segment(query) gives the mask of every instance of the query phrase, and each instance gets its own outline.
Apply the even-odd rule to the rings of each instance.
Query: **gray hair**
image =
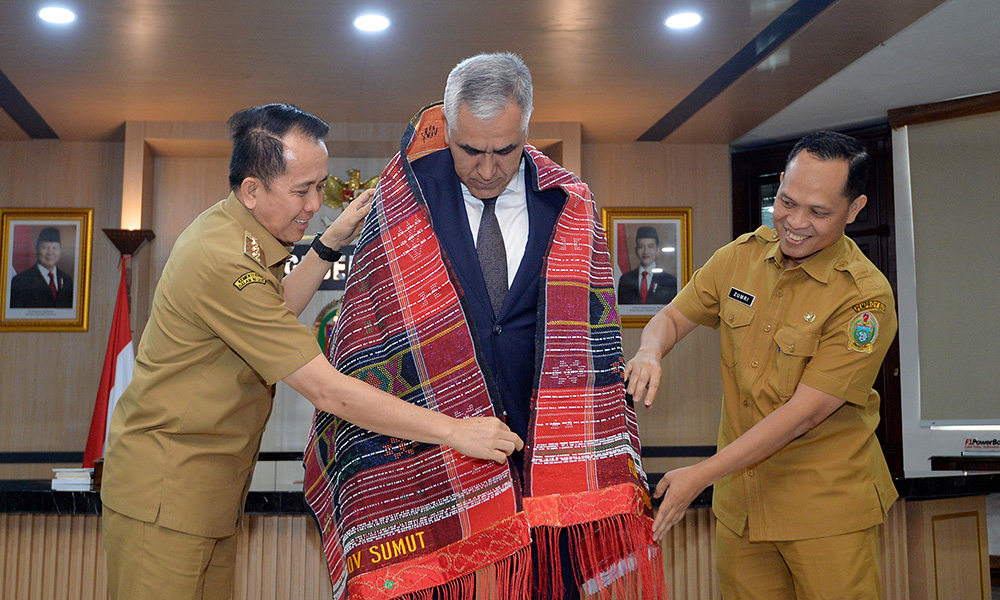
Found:
[[[460,105],[466,105],[477,120],[491,120],[499,114],[509,100],[513,100],[521,110],[521,128],[526,132],[533,107],[533,90],[530,71],[521,58],[514,53],[502,53],[480,54],[463,60],[450,72],[445,89],[443,110],[450,129],[456,121]]]

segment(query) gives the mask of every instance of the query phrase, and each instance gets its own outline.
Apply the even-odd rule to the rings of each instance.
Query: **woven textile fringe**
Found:
[[[564,534],[568,536],[569,553],[573,569],[578,578],[582,574],[583,580],[575,581],[583,590],[585,597],[621,600],[637,600],[641,598],[666,598],[664,573],[661,554],[650,538],[651,523],[647,517],[632,515],[615,515],[605,519],[564,527],[541,526],[533,529],[537,544],[536,562],[538,566],[539,583],[533,597],[560,600],[563,596],[559,538]],[[634,581],[638,578],[640,586]]]
[[[529,600],[539,597],[531,590],[531,578],[530,549],[524,548],[503,560],[441,585],[400,596],[400,600]]]

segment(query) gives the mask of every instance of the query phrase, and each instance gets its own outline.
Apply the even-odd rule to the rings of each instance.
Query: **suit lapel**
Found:
[[[420,159],[431,161],[430,168],[418,176],[426,204],[431,215],[432,225],[447,258],[454,265],[461,286],[466,295],[479,305],[479,310],[492,315],[492,310],[468,221],[468,216],[458,179],[454,175],[454,165],[449,151],[444,150]]]

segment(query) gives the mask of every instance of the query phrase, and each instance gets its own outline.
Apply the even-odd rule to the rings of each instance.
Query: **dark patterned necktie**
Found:
[[[56,285],[53,274],[51,271],[48,273],[49,279],[49,288],[52,294],[53,298],[57,298],[58,296]]]
[[[507,257],[503,239],[498,220],[495,213],[496,198],[483,199],[484,208],[477,236],[477,252],[495,318],[499,313],[508,290]]]

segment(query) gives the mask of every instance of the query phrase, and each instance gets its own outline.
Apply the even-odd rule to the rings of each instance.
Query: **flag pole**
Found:
[[[121,254],[120,266],[121,274],[106,354],[83,460],[83,468],[95,467],[94,477],[95,489],[99,489],[100,477],[99,473],[111,417],[118,398],[124,391],[131,379],[134,360],[131,330],[130,307],[130,271],[127,261],[156,236],[151,230],[137,230],[103,229]]]

